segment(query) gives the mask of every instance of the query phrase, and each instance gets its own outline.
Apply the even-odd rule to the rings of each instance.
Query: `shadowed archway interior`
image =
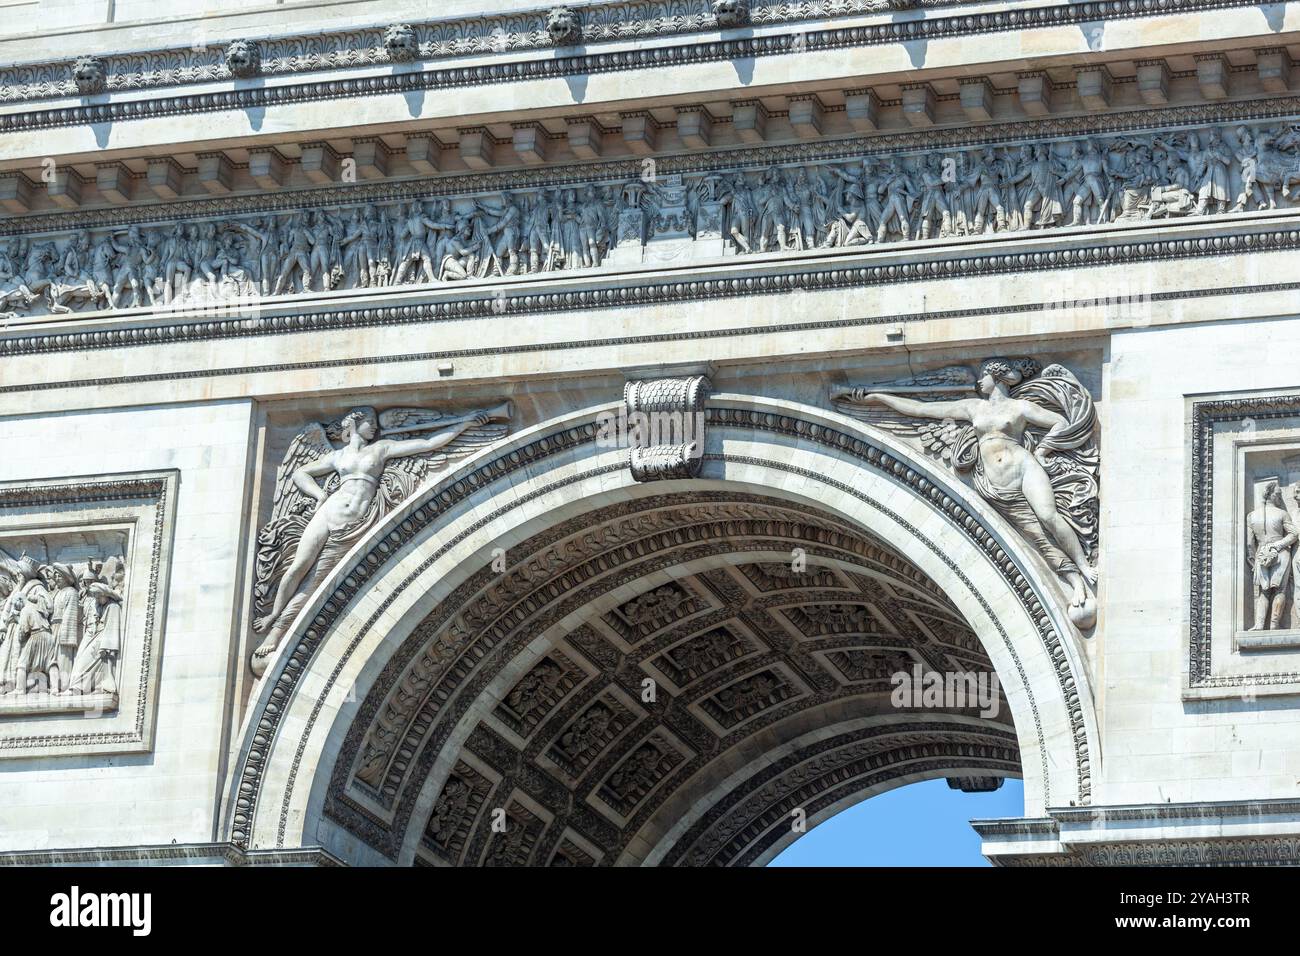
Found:
[[[993,717],[979,717],[979,706],[899,708],[891,700],[892,674],[921,671],[993,673],[977,637],[939,587],[887,544],[828,512],[742,491],[675,491],[611,504],[568,519],[509,549],[503,566],[485,567],[432,609],[392,658],[357,711],[335,766],[324,812],[333,822],[394,860],[422,865],[751,865],[764,863],[797,837],[796,818],[810,826],[863,798],[917,780],[947,777],[957,787],[981,789],[1021,772],[1016,735],[1004,700]]]

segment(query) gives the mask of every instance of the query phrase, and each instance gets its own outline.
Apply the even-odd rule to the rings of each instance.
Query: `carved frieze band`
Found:
[[[1232,866],[1295,866],[1300,864],[1300,837],[1238,837],[1224,839],[1139,841],[1073,845],[1066,854],[1016,855],[999,855],[991,858],[993,865],[1039,867],[1094,866],[1110,867],[1127,866],[1219,867]]]
[[[72,234],[16,234],[0,246],[0,312],[10,315],[145,308],[153,310],[190,309],[235,313],[243,330],[257,327],[264,297],[444,284],[463,281],[722,260],[732,256],[863,251],[902,241],[928,241],[1116,225],[1160,225],[1170,220],[1297,208],[1290,189],[1300,183],[1300,128],[1256,124],[1050,141],[899,155],[859,155],[854,163],[819,162],[547,187],[457,196],[298,209],[291,213],[92,228],[84,221]],[[534,307],[525,283],[516,296],[491,296],[490,312]],[[939,265],[887,266],[887,278],[939,277]],[[3,349],[24,350],[24,337],[4,340]],[[1063,252],[1035,253],[1055,265]],[[462,315],[477,306],[455,302],[453,311]],[[164,331],[151,325],[147,340],[155,343]],[[627,290],[592,290],[591,295],[627,294]]]
[[[17,103],[52,98],[181,86],[256,76],[290,76],[318,71],[506,53],[526,54],[550,47],[686,35],[750,22],[758,26],[844,19],[914,7],[928,8],[958,5],[962,0],[850,0],[829,6],[812,2],[772,3],[743,4],[700,0],[629,0],[568,10],[573,24],[557,22],[553,9],[507,16],[435,21],[311,35],[197,44],[193,47],[13,66],[0,72],[0,101]],[[1242,0],[1156,0],[1140,5],[1121,0],[1100,0],[1087,4],[1068,3],[750,37],[732,38],[667,47],[528,60],[273,87],[11,114],[0,121],[0,130],[110,121],[348,96],[528,79],[790,53],[796,43],[806,50],[832,49],[1185,12],[1256,5]]]

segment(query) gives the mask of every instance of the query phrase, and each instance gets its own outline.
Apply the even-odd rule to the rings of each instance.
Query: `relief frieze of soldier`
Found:
[[[61,542],[39,539],[5,544],[0,555],[0,714],[112,710],[117,706],[119,658],[122,653],[128,582],[124,553],[125,535],[117,542],[111,534],[89,543],[80,539]]]
[[[295,295],[342,289],[365,290],[637,265],[680,258],[682,248],[695,246],[694,258],[785,253],[1260,211],[1297,206],[1292,190],[1300,180],[1300,123],[1108,136],[862,157],[851,162],[824,162],[688,174],[630,176],[624,180],[522,188],[487,194],[359,203],[209,220],[84,229],[65,235],[13,235],[0,240],[0,316],[141,308],[199,307],[233,298]]]

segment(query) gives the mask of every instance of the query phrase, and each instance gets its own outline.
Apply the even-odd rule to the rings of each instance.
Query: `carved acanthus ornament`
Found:
[[[682,37],[736,25],[726,21],[732,0],[619,0],[615,2],[583,4],[582,43],[651,38]],[[547,8],[528,12],[434,20],[411,24],[420,59],[430,60],[545,49],[554,45],[546,28]],[[1087,9],[1072,10],[1081,5],[1064,3],[991,10],[934,21],[923,19],[896,21],[856,30],[864,38],[923,40],[931,35],[944,36],[1080,22],[1094,22],[1113,17],[1141,16],[1145,11],[1124,0],[1097,0]],[[291,75],[390,62],[385,28],[374,27],[267,38],[261,42],[262,72],[271,75]],[[228,77],[220,48],[183,46],[169,49],[129,52],[106,57],[108,91],[119,91],[200,83]],[[840,0],[830,5],[819,0],[793,0],[789,2],[750,2],[747,22],[768,26],[802,24],[835,26],[836,22],[904,9],[930,10],[962,6],[969,0]],[[0,102],[22,102],[75,93],[65,63],[35,62],[0,69]],[[1173,12],[1244,6],[1227,0],[1164,0],[1160,10]],[[755,52],[776,52],[770,35]]]
[[[1057,363],[1043,368],[1033,359],[991,359],[976,372],[954,366],[916,377],[867,387],[839,388],[831,394],[845,409],[875,425],[901,435],[956,472],[967,477],[980,496],[1009,520],[1070,589],[1069,617],[1082,630],[1096,623],[1095,570],[1099,506],[1097,420],[1091,395],[1071,372]]]
[[[512,413],[509,402],[495,407],[455,416],[418,408],[396,408],[377,413],[372,407],[356,408],[331,425],[311,424],[293,439],[278,470],[270,520],[259,531],[256,568],[254,629],[266,636],[253,655],[250,668],[260,677],[298,611],[352,545],[429,478],[460,459],[502,437]]]

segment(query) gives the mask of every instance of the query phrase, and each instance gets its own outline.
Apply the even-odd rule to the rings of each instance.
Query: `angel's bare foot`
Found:
[[[273,635],[264,640],[252,653],[250,661],[250,668],[255,675],[260,678],[265,673],[271,657],[278,648],[278,639]]]

